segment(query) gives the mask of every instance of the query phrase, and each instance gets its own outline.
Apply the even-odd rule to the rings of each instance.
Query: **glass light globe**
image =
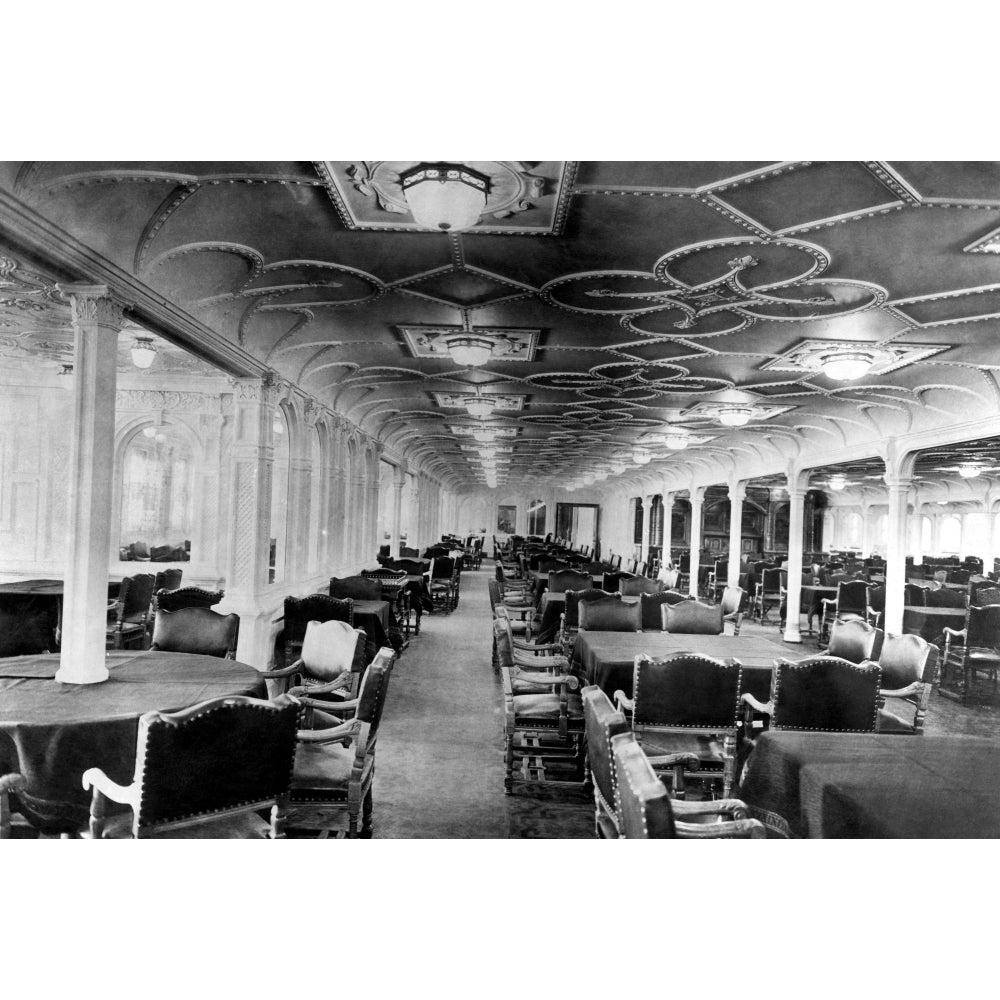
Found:
[[[134,366],[140,369],[148,369],[152,364],[157,354],[157,350],[153,347],[151,338],[138,337],[135,340],[131,349],[131,358]]]
[[[744,406],[732,406],[718,410],[718,416],[719,422],[724,426],[736,427],[746,425],[750,420],[753,415],[753,408]]]
[[[614,461],[609,464],[610,473],[617,476],[624,474],[627,468],[627,464],[620,461]]]
[[[846,480],[844,476],[840,475],[833,475],[829,481],[829,486],[832,490],[839,491],[844,489],[846,485]]]
[[[471,416],[482,419],[490,416],[494,409],[495,405],[495,401],[487,397],[477,396],[467,398],[464,405]]]
[[[478,337],[453,337],[446,342],[448,350],[453,361],[457,364],[471,367],[480,366],[488,362],[492,356],[493,342],[489,339]]]
[[[496,431],[491,428],[477,428],[473,430],[473,437],[477,442],[484,443],[490,443],[496,440]]]
[[[651,460],[652,456],[648,449],[640,447],[635,447],[632,452],[632,460],[635,464],[640,465],[648,464]]]
[[[963,464],[958,467],[958,472],[961,477],[968,479],[977,478],[980,474],[980,470],[977,466],[969,464]]]
[[[669,431],[665,436],[665,443],[668,448],[672,450],[680,450],[686,448],[689,443],[689,434],[687,430],[681,429]]]
[[[415,222],[424,228],[446,231],[459,231],[471,228],[478,222],[486,205],[487,179],[458,164],[423,164],[401,175],[403,193]]]
[[[821,363],[821,367],[824,374],[831,379],[839,381],[848,381],[857,379],[867,374],[873,365],[874,359],[870,353],[864,352],[843,352],[826,357]]]

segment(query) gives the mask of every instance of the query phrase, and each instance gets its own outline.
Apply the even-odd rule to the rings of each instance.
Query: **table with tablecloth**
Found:
[[[391,645],[388,634],[390,628],[394,623],[390,604],[386,601],[353,599],[353,615],[354,627],[366,630],[366,663],[370,663],[382,647]]]
[[[29,630],[41,628],[45,635],[27,636],[27,647],[58,650],[61,638],[62,605],[65,585],[62,579],[30,579],[0,584],[0,611],[5,611],[21,622]],[[113,578],[108,581],[107,594],[110,601],[118,597],[121,586],[121,579]]]
[[[762,637],[721,635],[697,635],[661,632],[612,632],[587,630],[578,633],[573,652],[572,667],[582,675],[588,684],[596,684],[612,698],[615,690],[621,690],[628,696],[632,696],[634,657],[642,653],[657,658],[680,652],[690,652],[717,658],[737,658],[743,666],[741,691],[750,693],[763,702],[769,699],[773,661],[779,657],[798,658],[801,654],[801,647],[791,647]]]
[[[777,835],[818,838],[911,838],[1000,837],[1000,742],[975,738],[825,733],[768,732],[761,735],[751,755],[738,793],[756,817]]]
[[[111,678],[101,683],[82,685],[61,683],[54,679],[61,660],[57,655],[25,656],[0,660],[0,771],[17,770],[27,779],[27,791],[18,795],[19,804],[32,823],[51,832],[72,831],[86,826],[91,795],[81,787],[82,773],[91,766],[101,767],[113,781],[127,785],[133,779],[139,716],[151,710],[173,711],[216,698],[237,695],[266,696],[263,680],[255,668],[225,658],[158,651],[116,651],[105,654]]]
[[[536,616],[536,623],[533,627],[533,637],[536,641],[545,642],[553,641],[553,637],[558,633],[561,623],[561,617],[565,607],[565,592],[551,592],[546,590],[542,597],[538,616]],[[627,596],[622,598],[623,603],[630,604],[639,603],[640,597]]]

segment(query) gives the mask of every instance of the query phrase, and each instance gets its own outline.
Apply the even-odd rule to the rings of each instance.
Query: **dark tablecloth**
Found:
[[[364,629],[366,633],[366,662],[371,663],[380,648],[390,645],[388,631],[392,623],[392,614],[390,605],[387,601],[364,600],[354,599],[353,616],[355,627]]]
[[[129,785],[133,778],[139,715],[152,710],[173,711],[214,698],[235,695],[266,696],[259,672],[248,665],[220,658],[180,653],[121,651],[108,654],[107,661],[111,674],[109,681],[91,685],[68,685],[53,680],[60,661],[58,655],[0,659],[0,770],[17,770],[27,778],[28,791],[18,796],[19,805],[35,825],[52,832],[73,831],[85,826],[89,812],[90,793],[82,790],[82,772],[92,766],[100,767],[116,782]]]
[[[989,740],[943,737],[915,737],[883,735],[769,732],[759,736],[738,795],[773,832],[799,837],[828,838],[865,838],[1000,837],[1000,743]]]
[[[634,656],[642,653],[659,658],[674,652],[688,651],[718,658],[735,657],[743,666],[741,690],[752,694],[763,702],[769,698],[773,661],[779,657],[798,658],[801,647],[790,647],[759,637],[719,635],[688,635],[659,632],[621,632],[581,631],[577,637],[573,654],[572,666],[582,673],[588,683],[596,684],[612,698],[615,690],[621,690],[628,696],[632,696]]]

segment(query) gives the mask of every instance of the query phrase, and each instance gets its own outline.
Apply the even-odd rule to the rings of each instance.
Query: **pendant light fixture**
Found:
[[[480,395],[477,388],[477,394],[463,397],[462,402],[469,414],[478,419],[484,419],[491,415],[496,406],[496,401],[489,397],[485,397]]]
[[[971,479],[979,477],[981,470],[979,467],[971,463],[963,463],[958,466],[958,472],[961,477],[967,479]]]
[[[837,381],[853,381],[866,375],[874,365],[876,358],[875,352],[861,350],[835,352],[823,357],[820,364],[821,369],[826,376]]]
[[[403,194],[414,220],[424,228],[443,231],[460,231],[470,229],[478,223],[486,204],[489,182],[486,176],[460,163],[421,163],[399,175]]]
[[[157,350],[153,345],[151,338],[145,337],[136,337],[131,348],[131,357],[133,365],[137,368],[145,370],[150,368],[157,354]]]
[[[634,464],[639,465],[647,465],[652,459],[652,454],[648,449],[641,446],[635,446],[632,451],[631,457]]]
[[[492,358],[494,342],[486,337],[463,334],[448,338],[445,343],[453,362],[464,367],[477,367],[485,364]]]
[[[664,442],[667,448],[673,450],[680,450],[684,449],[689,445],[690,437],[688,430],[684,428],[672,428],[665,433],[664,438]]]
[[[718,411],[718,420],[723,426],[732,427],[736,427],[745,426],[752,419],[754,412],[753,408],[748,406],[733,405],[721,407]]]

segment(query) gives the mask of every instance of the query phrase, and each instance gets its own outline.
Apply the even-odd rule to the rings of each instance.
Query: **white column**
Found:
[[[123,324],[124,304],[110,295],[106,286],[67,285],[62,290],[70,299],[74,331],[73,414],[69,466],[69,549],[66,562],[61,631],[61,654],[56,679],[62,683],[89,684],[106,680],[109,675],[105,662],[108,572],[111,541],[111,517],[114,470],[114,435],[118,334]]]
[[[804,503],[806,490],[796,487],[796,478],[790,475],[788,479],[789,511],[789,528],[787,574],[786,619],[784,638],[785,642],[798,643],[802,641],[799,627],[803,552]]]
[[[698,592],[698,579],[700,564],[700,553],[702,533],[702,513],[705,487],[699,487],[690,489],[691,519],[691,524],[689,558],[689,593],[697,598]]]
[[[650,546],[651,548],[654,529],[653,520],[653,501],[656,494],[650,494],[645,497],[645,506],[644,539],[645,543],[640,558],[648,561],[650,557]]]
[[[674,503],[674,493],[665,491],[662,494],[663,516],[663,534],[661,563],[664,567],[671,562],[672,533],[672,518]]]
[[[888,633],[902,634],[906,581],[905,564],[908,510],[907,497],[911,482],[908,478],[885,475],[885,480],[888,490],[888,500],[886,574],[886,599],[883,629]]]
[[[402,515],[403,495],[405,486],[406,474],[403,468],[396,466],[393,473],[394,478],[393,485],[393,503],[390,546],[390,556],[395,557],[399,556]]]
[[[730,513],[729,536],[729,550],[727,584],[731,587],[738,587],[740,565],[742,550],[741,546],[743,505],[746,493],[745,482],[729,483],[728,491],[731,508]]]
[[[871,506],[862,501],[860,508],[862,523],[862,528],[861,551],[862,558],[866,558],[871,555],[872,541],[872,530],[874,518],[871,512]]]

